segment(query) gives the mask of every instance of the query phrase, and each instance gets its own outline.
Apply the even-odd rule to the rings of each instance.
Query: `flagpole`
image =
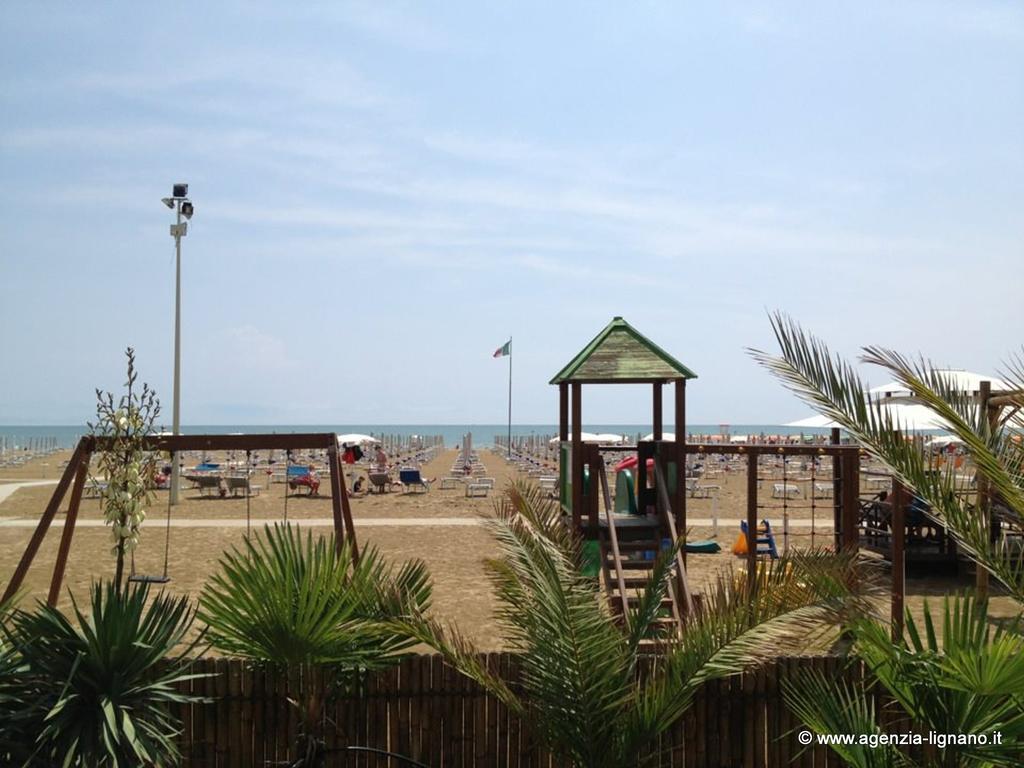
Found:
[[[508,431],[507,435],[508,443],[507,447],[508,453],[508,457],[511,458],[511,428],[512,406],[512,366],[511,337],[510,335],[509,344],[509,378],[508,401]]]

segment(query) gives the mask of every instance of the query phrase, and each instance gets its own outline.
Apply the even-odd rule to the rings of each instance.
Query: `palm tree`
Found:
[[[986,734],[990,743],[948,744],[938,750],[938,765],[1020,765],[1024,734],[1024,637],[1019,619],[993,630],[986,600],[966,594],[944,599],[940,633],[926,603],[922,628],[907,611],[905,636],[893,641],[889,627],[877,621],[861,620],[851,623],[852,654],[864,661],[878,683],[918,729],[939,733]],[[798,395],[839,424],[932,508],[927,514],[944,527],[960,548],[1004,584],[1011,597],[1024,609],[1024,562],[1018,549],[1005,538],[992,541],[986,498],[972,499],[958,492],[952,472],[936,472],[920,450],[904,439],[899,424],[881,404],[869,401],[865,384],[849,363],[831,354],[823,342],[807,334],[791,319],[776,313],[771,322],[782,353],[777,356],[752,349],[753,356]],[[861,361],[884,368],[947,423],[963,443],[1004,520],[1018,529],[1024,527],[1024,451],[1006,429],[925,360],[913,360],[886,349],[866,346]],[[785,690],[787,702],[809,727],[820,733],[883,734],[867,685],[846,685],[807,673]],[[877,748],[855,745],[834,748],[850,765],[869,767],[907,764],[909,758],[894,747]],[[1024,365],[1017,358],[1006,376],[1017,389],[1024,389]],[[1002,744],[992,744],[991,732],[1000,731]]]
[[[333,535],[316,537],[291,525],[275,525],[246,540],[243,549],[224,554],[218,570],[205,585],[200,598],[199,617],[206,622],[209,642],[220,651],[281,669],[326,664],[341,672],[337,684],[350,683],[358,674],[396,664],[417,641],[387,623],[396,618],[428,610],[432,589],[426,566],[419,560],[405,563],[397,571],[372,547],[365,549],[358,558],[347,541],[337,548]],[[310,766],[322,764],[326,748],[318,732],[326,692],[309,690],[300,705],[302,727],[295,765]]]
[[[501,605],[497,615],[510,648],[521,657],[521,681],[512,685],[488,671],[473,645],[455,628],[421,616],[395,623],[442,653],[449,663],[484,686],[519,716],[562,765],[599,768],[636,765],[641,753],[685,711],[703,681],[732,673],[794,645],[805,646],[812,635],[825,643],[828,629],[851,610],[860,610],[858,585],[864,586],[853,558],[815,553],[765,566],[755,581],[723,574],[696,614],[689,619],[683,639],[668,650],[649,674],[639,674],[646,641],[668,642],[653,629],[671,577],[677,545],[658,556],[648,588],[624,625],[610,614],[594,581],[584,576],[581,540],[562,519],[559,508],[532,486],[515,483],[504,492],[488,525],[500,545],[501,556],[484,563]]]

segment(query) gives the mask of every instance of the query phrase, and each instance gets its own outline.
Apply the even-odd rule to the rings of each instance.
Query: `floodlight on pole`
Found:
[[[181,304],[181,238],[187,234],[187,223],[182,221],[182,216],[190,220],[194,212],[194,206],[187,197],[189,185],[182,183],[175,183],[172,188],[172,196],[161,201],[169,208],[176,211],[176,224],[170,226],[170,234],[175,240],[176,262],[174,361],[172,425],[172,433],[176,435],[180,434],[180,326]],[[169,504],[174,505],[179,502],[180,464],[176,453],[172,453],[171,474],[169,493]]]

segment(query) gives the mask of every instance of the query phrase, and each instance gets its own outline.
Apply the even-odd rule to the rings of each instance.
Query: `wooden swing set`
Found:
[[[327,451],[330,471],[331,496],[336,547],[340,550],[345,538],[349,540],[354,557],[358,559],[358,546],[335,433],[297,433],[291,434],[211,435],[155,435],[143,437],[143,450],[172,453],[172,461],[177,461],[178,452],[189,450],[204,451],[240,451],[279,450],[318,449]],[[5,590],[2,601],[11,597],[22,587],[26,575],[69,489],[71,494],[46,602],[52,606],[56,604],[62,584],[92,455],[110,449],[110,438],[86,436],[79,441]],[[136,575],[133,568],[130,580],[139,582],[164,583],[170,580],[167,568],[170,544],[170,508],[168,504],[163,576]]]

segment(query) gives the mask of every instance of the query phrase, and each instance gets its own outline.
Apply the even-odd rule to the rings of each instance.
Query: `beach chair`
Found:
[[[440,488],[443,490],[454,489],[458,487],[464,482],[463,478],[449,476],[442,478]]]
[[[389,491],[392,483],[392,479],[388,472],[375,471],[371,471],[367,474],[372,489],[376,489],[377,493],[384,493]]]
[[[249,477],[243,476],[229,476],[225,478],[228,491],[234,496],[238,495],[240,491],[247,495],[255,496],[259,494],[260,486],[251,484]]]
[[[418,488],[423,492],[429,491],[429,485],[421,476],[420,469],[404,468],[399,471],[399,481],[403,487],[403,492],[410,492],[411,489]]]
[[[482,497],[486,498],[492,486],[488,484],[470,482],[466,484],[465,497]]]
[[[792,483],[782,482],[782,483],[773,483],[772,498],[798,498],[802,495],[802,491],[799,485]]]

